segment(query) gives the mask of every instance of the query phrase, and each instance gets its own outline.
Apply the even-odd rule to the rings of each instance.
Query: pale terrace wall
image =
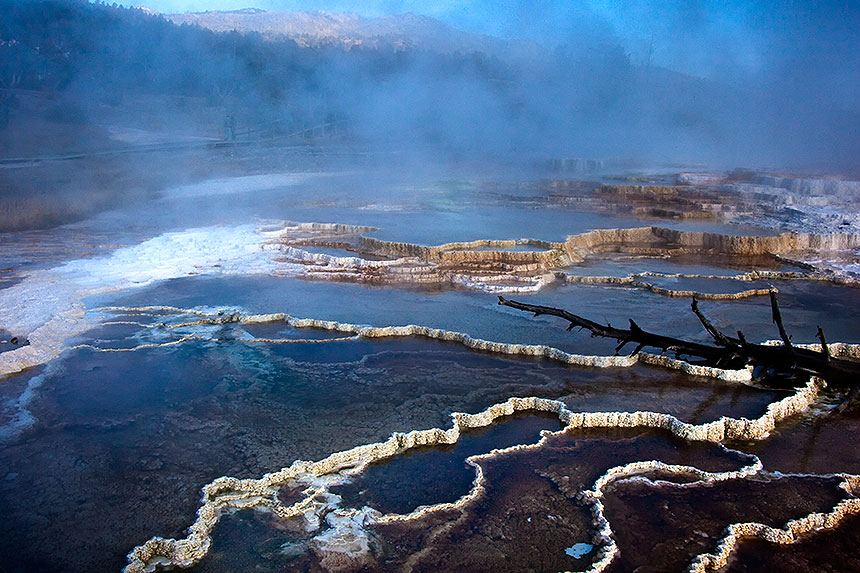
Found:
[[[566,252],[571,260],[581,260],[589,254],[621,249],[634,252],[641,250],[650,253],[657,247],[685,253],[719,254],[737,256],[752,256],[787,253],[810,250],[819,251],[836,251],[860,248],[860,233],[845,233],[820,235],[807,233],[785,233],[775,236],[739,236],[702,232],[682,231],[657,227],[641,227],[629,229],[602,229],[569,236],[565,244]]]

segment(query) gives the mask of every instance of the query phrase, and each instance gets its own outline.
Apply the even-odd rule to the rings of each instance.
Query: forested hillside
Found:
[[[175,126],[179,117],[217,134],[214,118],[233,113],[243,125],[310,125],[335,119],[348,125],[356,140],[365,144],[428,149],[451,154],[617,157],[666,162],[709,161],[731,166],[853,161],[842,142],[860,125],[857,111],[788,98],[781,87],[776,105],[772,86],[789,85],[790,78],[769,78],[769,83],[707,80],[644,64],[635,65],[611,35],[578,36],[529,52],[464,48],[434,49],[388,42],[355,43],[335,42],[301,46],[289,38],[250,31],[218,33],[188,24],[179,25],[148,11],[76,0],[0,1],[0,99],[0,120],[16,114],[16,94],[25,89],[54,98],[50,119],[81,124],[102,123],[108,110],[116,117],[132,117],[128,110],[144,108],[172,119],[163,121]]]
[[[546,53],[527,62],[471,51],[442,52],[380,44],[376,47],[324,45],[303,48],[287,38],[265,39],[258,33],[217,33],[189,25],[178,25],[144,10],[69,0],[1,1],[4,17],[0,23],[0,70],[7,107],[13,107],[15,90],[34,90],[56,96],[67,105],[54,109],[54,118],[66,121],[93,121],[96,104],[121,105],[144,96],[179,96],[239,114],[247,124],[281,119],[301,123],[335,117],[348,120],[359,137],[376,143],[395,140],[471,153],[582,147],[582,154],[622,153],[642,139],[642,129],[671,116],[672,128],[696,134],[708,121],[709,97],[701,81],[657,69],[645,70],[632,66],[619,47],[596,42]],[[683,91],[641,89],[660,85],[684,87]]]

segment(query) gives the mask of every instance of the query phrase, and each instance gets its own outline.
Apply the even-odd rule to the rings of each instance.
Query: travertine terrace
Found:
[[[787,256],[811,258],[821,254],[852,250],[860,247],[860,233],[819,234],[786,232],[775,236],[741,236],[702,232],[682,231],[653,226],[628,229],[602,229],[569,236],[565,242],[550,242],[531,239],[491,240],[451,243],[433,246],[386,241],[367,236],[373,229],[334,225],[304,225],[286,224],[283,230],[269,231],[270,242],[281,249],[278,261],[303,265],[302,276],[315,279],[386,284],[406,284],[430,286],[471,288],[488,292],[534,292],[554,281],[587,282],[647,288],[659,295],[727,299],[766,295],[766,288],[719,295],[689,291],[675,292],[648,284],[646,272],[625,278],[613,277],[571,276],[563,269],[592,257],[615,253],[631,256],[659,256],[716,255],[737,258],[772,257],[781,261]],[[759,272],[730,277],[739,280],[786,280],[794,278],[813,278],[810,274]],[[345,256],[313,251],[318,247],[343,250]],[[822,274],[821,278],[837,281],[852,281]]]
[[[584,428],[654,428],[691,442],[753,441],[766,439],[782,421],[807,410],[816,401],[825,384],[814,378],[793,394],[768,406],[765,413],[756,419],[723,418],[704,424],[690,424],[670,415],[653,412],[573,412],[560,401],[537,398],[512,398],[476,414],[454,413],[452,427],[393,434],[386,442],[369,444],[333,454],[317,462],[297,461],[280,471],[255,479],[218,478],[204,488],[203,504],[187,538],[178,540],[156,537],[130,552],[127,572],[151,571],[160,566],[189,566],[200,560],[210,549],[212,531],[221,516],[237,509],[262,508],[285,520],[301,520],[307,530],[321,539],[312,546],[330,570],[348,570],[373,563],[369,531],[377,524],[423,519],[431,513],[457,512],[482,496],[487,482],[479,461],[527,448],[540,449],[543,440],[532,446],[519,446],[472,457],[468,461],[476,473],[471,491],[455,502],[422,507],[407,515],[383,514],[368,508],[358,510],[340,507],[340,497],[330,494],[329,488],[350,479],[375,462],[396,456],[418,447],[456,443],[463,429],[486,426],[517,412],[547,412],[558,417],[566,432]],[[314,328],[332,331],[338,341],[349,335],[367,338],[394,336],[419,336],[457,342],[473,349],[506,354],[537,355],[570,364],[594,367],[630,366],[637,359],[656,366],[681,369],[698,376],[708,376],[735,383],[749,381],[749,372],[698,368],[676,360],[644,354],[623,358],[574,356],[552,348],[496,343],[472,339],[464,334],[417,326],[377,328],[309,319],[298,319],[285,315],[247,315],[203,312],[186,309],[164,307],[160,308],[111,308],[104,311],[129,313],[146,312],[177,313],[200,317],[193,321],[174,324],[173,329],[210,324],[254,324],[281,322],[297,328]],[[582,494],[582,500],[593,508],[597,555],[589,570],[597,572],[608,568],[617,552],[610,522],[605,518],[602,497],[609,484],[636,476],[662,476],[681,475],[697,484],[754,477],[765,469],[755,456],[747,456],[749,463],[732,471],[708,472],[695,467],[672,465],[656,460],[632,463],[611,468]],[[825,514],[812,514],[785,524],[782,530],[750,522],[732,525],[713,553],[700,555],[690,564],[690,571],[716,570],[724,565],[740,538],[757,537],[776,543],[792,543],[813,532],[838,526],[843,518],[860,513],[860,501],[854,496],[860,476],[844,475],[843,487],[848,497]],[[303,490],[301,500],[286,506],[277,495],[285,485]],[[860,350],[855,344],[835,347],[841,355],[856,355]],[[322,527],[323,516],[329,514],[328,527]],[[187,337],[171,344],[187,342]],[[281,342],[300,342],[292,338]]]
[[[569,411],[560,401],[532,398],[513,398],[477,414],[454,413],[452,427],[394,434],[389,440],[339,452],[317,462],[298,461],[278,472],[254,479],[219,478],[204,488],[203,504],[187,538],[179,540],[154,538],[130,553],[128,572],[150,571],[157,565],[189,566],[203,557],[211,546],[211,533],[221,514],[239,509],[265,508],[283,519],[302,519],[311,533],[320,527],[320,515],[334,511],[338,518],[330,521],[320,553],[339,556],[333,562],[366,563],[371,551],[367,541],[358,542],[373,524],[422,518],[430,512],[450,511],[469,504],[482,495],[486,481],[476,457],[469,460],[476,472],[473,489],[456,502],[424,507],[408,515],[382,515],[375,511],[339,509],[337,496],[330,495],[327,489],[358,473],[372,463],[423,446],[456,443],[462,429],[485,426],[521,410],[552,412],[569,430],[579,428],[657,428],[689,441],[762,440],[783,420],[806,410],[816,399],[823,383],[814,379],[791,396],[770,405],[764,415],[754,420],[724,418],[710,423],[697,425],[683,422],[672,416],[651,412],[622,412],[586,413]],[[593,506],[595,535],[600,542],[599,554],[589,571],[604,571],[617,552],[610,523],[603,517],[602,490],[614,481],[644,474],[682,474],[700,483],[754,476],[764,468],[753,455],[750,464],[734,471],[713,473],[683,466],[671,466],[657,460],[610,468],[582,497]],[[739,538],[756,536],[778,543],[791,543],[805,533],[836,526],[846,516],[860,512],[860,502],[852,496],[859,479],[855,476],[845,476],[844,488],[851,497],[838,505],[827,515],[817,514],[786,524],[783,530],[747,523],[734,524],[714,554],[699,556],[690,567],[692,571],[712,570],[723,566]],[[356,326],[273,315],[230,318],[242,322],[281,320],[299,327],[312,327],[365,336],[419,335],[461,342],[469,347],[488,351],[531,355],[542,354],[556,360],[592,366],[619,366],[623,362],[602,360],[598,357],[573,357],[551,349],[473,341],[465,335],[415,327],[361,328]],[[287,484],[304,486],[303,499],[287,507],[277,497],[278,490]],[[695,371],[696,375],[714,376],[727,380],[748,380],[748,372],[734,373],[711,369]],[[680,368],[676,361],[656,357],[647,359],[650,364]],[[341,542],[336,541],[338,527],[347,527]],[[505,456],[505,449],[486,456]]]
[[[491,468],[526,455],[551,459],[581,435],[610,442],[623,431],[639,432],[628,441],[642,440],[642,455],[604,465],[602,456],[583,460],[593,474],[579,482],[564,482],[564,469],[543,471],[573,512],[587,514],[579,533],[548,548],[573,570],[574,545],[589,546],[578,570],[603,571],[616,566],[633,552],[618,533],[628,525],[610,514],[612,498],[630,482],[654,488],[704,488],[798,476],[843,484],[839,499],[815,498],[803,514],[762,525],[737,514],[723,534],[687,532],[701,547],[681,557],[694,571],[719,569],[750,536],[775,544],[798,543],[826,529],[840,536],[840,525],[858,513],[854,467],[785,468],[759,452],[786,431],[797,431],[807,417],[825,425],[843,394],[818,380],[803,380],[790,392],[761,387],[762,372],[714,368],[681,360],[670,352],[619,355],[548,321],[517,321],[484,293],[518,293],[537,302],[600,310],[594,317],[615,323],[643,313],[657,328],[682,326],[684,336],[700,336],[685,299],[713,300],[714,316],[745,328],[748,313],[762,325],[760,298],[778,288],[803,316],[792,320],[799,346],[815,339],[810,310],[837,297],[836,315],[853,299],[857,280],[833,261],[852,261],[860,244],[858,233],[793,231],[756,235],[674,229],[656,225],[597,229],[546,240],[511,235],[467,241],[429,243],[387,240],[400,234],[373,226],[260,220],[235,226],[217,225],[168,232],[107,253],[21,274],[0,295],[5,330],[27,343],[1,348],[0,375],[22,380],[5,406],[0,441],[12,444],[26,439],[45,423],[65,437],[67,428],[112,428],[127,439],[150,441],[134,456],[141,468],[140,486],[154,508],[174,504],[175,494],[165,480],[181,482],[188,506],[171,512],[171,526],[142,525],[121,547],[129,555],[128,572],[184,567],[224,557],[221,529],[250,514],[296,537],[295,558],[330,571],[383,568],[402,561],[403,567],[434,567],[430,554],[446,552],[446,537],[492,504],[501,481]],[[456,496],[395,512],[347,503],[337,492],[378,466],[422,452],[460,447],[475,428],[502,429],[519,417],[551,418],[556,425],[538,437],[489,447],[466,457],[472,487]],[[163,356],[174,356],[184,375],[147,397],[155,402],[149,413],[101,411],[71,403],[60,381],[96,385],[90,397],[122,390],[128,382],[99,374],[102,364],[133,364],[141,372],[151,369],[157,386]],[[674,441],[684,451],[706,446],[736,461],[716,468],[651,448],[653,440]],[[218,459],[211,467],[171,468],[156,482],[148,480],[173,460],[158,449],[173,443],[186,456]],[[410,555],[392,553],[386,537],[425,529]],[[860,353],[856,344],[830,342],[830,355],[855,359]],[[833,338],[852,341],[848,315],[838,317]],[[363,402],[369,384],[381,385],[387,403]],[[197,377],[215,367],[231,371],[218,380]],[[194,493],[207,482],[201,507]],[[409,379],[417,362],[424,378]],[[60,452],[64,444],[56,440],[45,447]],[[827,293],[809,303],[814,288]],[[176,533],[193,521],[188,537]],[[243,452],[235,466],[232,451]],[[9,471],[12,486],[19,470]]]

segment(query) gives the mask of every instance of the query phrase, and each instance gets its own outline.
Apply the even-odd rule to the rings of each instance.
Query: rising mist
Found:
[[[0,75],[4,88],[4,112],[13,122],[28,112],[17,105],[16,89],[50,94],[51,103],[44,111],[47,121],[77,125],[144,122],[161,129],[220,137],[225,115],[232,114],[240,128],[251,130],[274,124],[286,131],[336,120],[347,126],[352,142],[370,148],[406,150],[434,157],[540,159],[550,157],[592,157],[668,163],[686,162],[783,169],[857,169],[856,133],[860,132],[858,9],[837,4],[747,5],[623,3],[618,12],[626,13],[628,29],[594,10],[530,2],[516,3],[493,15],[502,38],[454,51],[445,48],[446,37],[464,33],[432,19],[412,16],[411,24],[434,30],[437,42],[298,43],[293,39],[250,32],[216,33],[137,9],[61,0],[22,2],[3,0],[0,27]],[[630,33],[631,18],[642,25],[638,35]],[[19,151],[7,142],[4,155]]]

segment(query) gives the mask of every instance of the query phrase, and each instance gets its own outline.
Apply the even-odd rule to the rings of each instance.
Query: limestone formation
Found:
[[[740,236],[703,232],[683,231],[658,227],[641,227],[629,229],[601,229],[568,237],[564,247],[571,260],[582,260],[586,255],[603,252],[618,252],[650,254],[660,251],[669,254],[717,254],[743,257],[809,251],[836,251],[860,248],[860,233],[842,233],[821,235],[808,233],[785,233],[775,236]]]
[[[150,571],[161,565],[188,566],[203,558],[211,544],[211,532],[223,512],[252,507],[267,507],[284,519],[304,517],[315,532],[321,514],[336,511],[330,528],[310,543],[334,571],[363,561],[369,557],[371,540],[361,525],[368,522],[382,523],[422,518],[429,512],[446,511],[467,505],[483,493],[485,478],[477,461],[521,448],[540,448],[549,433],[533,446],[518,446],[473,457],[468,460],[477,473],[472,490],[455,502],[420,508],[408,515],[380,515],[364,510],[338,509],[327,487],[342,482],[342,477],[360,472],[370,464],[420,446],[456,443],[463,429],[486,426],[503,417],[522,411],[554,412],[568,429],[582,428],[645,427],[663,429],[683,439],[719,443],[727,439],[757,440],[766,437],[779,421],[803,411],[814,401],[821,386],[821,381],[813,380],[795,394],[770,405],[763,416],[755,420],[724,418],[714,422],[698,425],[686,423],[670,415],[652,412],[574,413],[559,401],[537,398],[512,398],[477,414],[454,413],[452,426],[449,430],[435,429],[394,434],[386,442],[371,444],[336,453],[318,462],[295,461],[291,466],[256,480],[221,477],[204,487],[203,504],[187,538],[173,541],[156,537],[130,552],[127,572]],[[691,476],[702,482],[736,479],[752,475],[761,470],[761,461],[749,455],[751,463],[737,470],[724,472],[706,472],[690,466],[671,466],[657,460],[638,462],[610,469],[582,494],[583,500],[591,504],[595,515],[596,538],[602,545],[598,559],[590,569],[595,572],[604,570],[617,552],[610,525],[604,515],[602,500],[604,489],[614,481],[656,471]],[[839,504],[831,513],[823,516],[814,514],[789,527],[789,531],[834,527],[846,516],[860,511],[860,505],[850,500]],[[277,496],[278,489],[289,483],[306,485],[303,499],[290,506],[283,506]],[[732,532],[737,536],[750,535],[750,528],[740,523]],[[846,476],[845,491],[856,486],[858,477]],[[728,555],[734,545],[724,541],[719,551]],[[791,542],[796,538],[778,534],[778,542]]]
[[[453,413],[451,427],[392,434],[388,440],[341,451],[315,462],[296,461],[281,470],[255,479],[218,478],[203,488],[203,503],[187,538],[178,540],[155,537],[130,552],[127,573],[150,571],[163,566],[189,567],[201,559],[209,550],[213,528],[222,514],[246,508],[266,508],[282,519],[301,519],[308,532],[318,532],[309,545],[324,567],[335,572],[372,564],[375,542],[366,525],[419,519],[431,513],[459,510],[484,494],[487,480],[478,462],[483,459],[526,448],[540,448],[551,432],[534,445],[517,446],[467,458],[467,463],[476,471],[471,490],[455,502],[420,507],[408,514],[380,514],[368,508],[358,510],[339,507],[340,498],[330,492],[330,488],[363,471],[369,464],[401,454],[416,447],[457,443],[463,429],[483,427],[519,411],[553,412],[568,430],[580,428],[655,428],[687,440],[721,443],[727,440],[764,440],[780,421],[804,411],[814,403],[825,383],[814,378],[793,394],[769,405],[763,415],[755,419],[723,417],[709,423],[691,424],[666,413],[651,412],[573,412],[558,400],[530,397],[509,399],[476,414]],[[209,320],[247,323],[282,321],[293,326],[322,328],[366,337],[416,335],[459,342],[468,347],[510,354],[542,355],[552,359],[595,366],[625,364],[616,357],[577,357],[549,347],[502,344],[473,339],[464,334],[418,326],[378,328],[310,319],[298,319],[282,314],[240,316],[234,313],[194,310],[199,320],[181,324],[206,324]],[[706,472],[694,467],[668,465],[658,460],[638,462],[608,469],[581,498],[592,507],[599,553],[590,571],[604,571],[618,551],[603,508],[604,489],[615,480],[654,473],[686,475],[701,483],[752,476],[763,469],[756,456],[747,456],[750,463],[734,471]],[[860,512],[860,504],[853,498],[840,502],[829,514],[813,514],[777,530],[754,524],[736,524],[714,553],[698,557],[691,569],[697,571],[720,566],[741,537],[755,535],[784,544],[795,541],[800,533],[837,526],[844,517]],[[725,371],[704,368],[690,373],[730,380],[748,380],[749,371]],[[640,354],[638,359],[662,367],[681,368],[692,366],[660,356]],[[302,491],[302,498],[291,505],[284,505],[277,493],[285,485]],[[850,493],[860,484],[859,476],[845,476],[843,488]],[[121,309],[126,313],[138,311],[169,312],[182,310],[162,307],[145,309]],[[636,360],[624,357],[630,364]]]
[[[622,278],[608,277],[574,277],[560,270],[591,256],[614,252],[646,256],[694,254],[716,254],[737,257],[780,256],[788,253],[834,251],[856,248],[860,243],[860,234],[849,233],[829,235],[787,233],[777,236],[738,236],[650,227],[627,229],[603,229],[570,236],[563,242],[552,242],[529,239],[458,242],[432,246],[381,240],[363,235],[363,228],[337,225],[307,224],[303,226],[293,224],[282,231],[269,233],[270,244],[281,249],[277,261],[294,265],[288,272],[309,278],[380,284],[459,286],[493,293],[534,292],[557,280],[572,282],[593,282],[648,289],[661,296],[730,300],[763,295],[765,289],[753,289],[738,293],[703,293],[665,289],[644,281],[645,273]],[[749,278],[739,280],[786,280],[794,278],[811,278],[837,280],[835,276],[818,273],[761,273],[746,273]],[[335,256],[306,249],[328,245],[352,253],[356,256]]]
[[[738,211],[755,212],[757,207],[754,202],[743,202],[736,191],[722,189],[713,185],[719,181],[704,180],[700,174],[682,174],[677,185],[657,185],[653,184],[627,185],[604,185],[595,190],[595,196],[602,202],[603,206],[619,212],[631,213],[639,217],[651,217],[675,219],[713,219],[720,220],[729,218]]]

